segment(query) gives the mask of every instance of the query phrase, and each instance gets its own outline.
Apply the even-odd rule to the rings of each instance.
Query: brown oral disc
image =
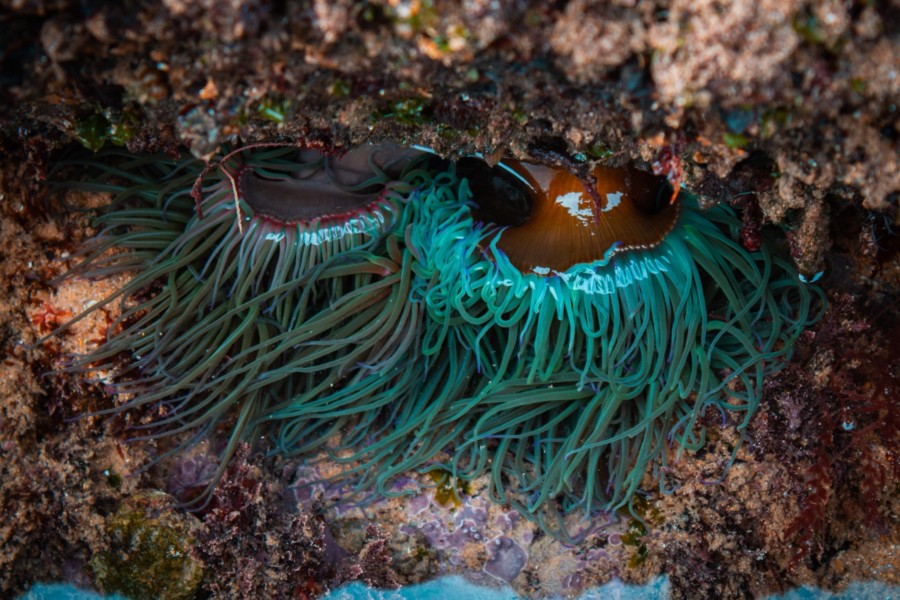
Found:
[[[377,176],[370,162],[393,178],[399,176],[406,164],[421,155],[421,152],[393,145],[365,145],[350,151],[342,157],[325,157],[316,150],[303,150],[300,155],[300,162],[313,162],[321,158],[323,162],[320,168],[303,171],[301,176],[275,179],[262,176],[247,167],[240,175],[240,190],[243,197],[255,213],[285,224],[293,224],[327,218],[338,218],[357,214],[379,198],[385,189],[383,183],[360,187]]]
[[[563,168],[504,160],[506,166],[525,181],[533,196],[531,214],[521,225],[505,228],[496,244],[507,256],[513,265],[524,273],[550,274],[554,272],[564,272],[576,264],[593,262],[603,259],[612,250],[619,252],[630,249],[650,248],[659,244],[675,225],[679,211],[678,204],[668,205],[671,193],[664,178],[654,176],[631,167],[617,168],[597,167],[591,172],[596,179],[596,190],[602,202],[599,207],[579,178]]]

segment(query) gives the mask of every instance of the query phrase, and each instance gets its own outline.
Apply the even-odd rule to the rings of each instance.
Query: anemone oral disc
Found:
[[[341,157],[324,157],[315,151],[305,150],[300,157],[308,160],[299,164],[313,164],[313,168],[298,170],[292,173],[273,174],[250,167],[243,168],[240,177],[240,193],[255,213],[286,224],[294,224],[321,219],[345,219],[359,213],[380,198],[384,190],[384,180],[378,176],[383,173],[396,178],[405,166],[423,153],[392,145],[366,145],[351,151]]]
[[[522,224],[505,228],[495,246],[507,255],[511,263],[524,273],[546,274],[563,272],[578,264],[607,260],[612,253],[638,248],[656,247],[677,222],[679,206],[662,202],[669,197],[664,179],[640,171],[632,167],[616,169],[597,166],[592,172],[602,205],[598,206],[579,178],[564,169],[522,162],[506,161],[505,165],[528,186],[532,197],[532,208],[529,217]]]

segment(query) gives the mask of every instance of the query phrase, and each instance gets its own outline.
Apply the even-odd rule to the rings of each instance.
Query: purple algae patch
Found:
[[[410,498],[408,502],[408,510],[410,516],[415,516],[423,512],[429,508],[431,502],[430,498],[427,494],[421,493]]]
[[[489,557],[483,568],[484,572],[498,579],[509,582],[516,578],[527,563],[528,554],[516,541],[506,536],[500,535],[486,544]]]

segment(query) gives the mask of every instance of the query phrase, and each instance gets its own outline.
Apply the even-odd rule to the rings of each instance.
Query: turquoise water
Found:
[[[418,585],[389,591],[371,589],[357,582],[345,586],[326,595],[322,600],[516,600],[520,598],[509,588],[490,588],[470,583],[460,576],[451,576]],[[659,578],[644,586],[627,586],[618,581],[613,581],[598,589],[585,592],[579,599],[583,600],[602,600],[615,598],[617,600],[665,600],[669,595],[668,578]]]
[[[509,588],[491,588],[475,585],[458,576],[450,576],[418,585],[394,590],[375,590],[358,583],[353,583],[331,592],[322,600],[518,600],[518,596]],[[852,583],[844,592],[833,594],[812,588],[800,588],[780,595],[770,596],[768,600],[883,600],[900,599],[900,587],[878,582]],[[601,587],[583,593],[579,600],[665,600],[669,595],[669,579],[662,577],[642,586],[629,586],[615,580]],[[19,600],[127,600],[119,596],[104,596],[63,584],[38,584],[19,598]]]
[[[115,595],[105,596],[88,591],[82,590],[74,586],[66,584],[37,584],[18,599],[20,600],[128,600],[121,596]]]

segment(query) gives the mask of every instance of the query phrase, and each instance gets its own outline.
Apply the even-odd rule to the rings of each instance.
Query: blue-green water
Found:
[[[489,588],[470,583],[460,576],[452,576],[396,590],[374,590],[359,583],[353,583],[331,592],[322,600],[517,600],[521,598],[509,588]],[[669,596],[668,578],[659,578],[644,586],[627,586],[618,581],[613,581],[598,589],[584,592],[580,600],[602,600],[614,598],[618,600],[666,600]]]
[[[105,596],[88,591],[82,590],[74,586],[66,584],[37,584],[18,599],[20,600],[128,600],[120,596],[116,595]]]
[[[491,588],[475,585],[458,576],[450,576],[418,585],[405,587],[398,590],[375,590],[356,582],[328,593],[322,600],[519,600],[518,596],[509,588]],[[900,600],[900,587],[878,582],[852,583],[844,592],[834,594],[812,588],[800,588],[780,595],[772,596],[767,600]],[[579,600],[666,600],[669,596],[669,582],[664,576],[642,586],[629,586],[617,581],[613,581],[601,587],[583,593]],[[19,600],[128,600],[119,596],[104,596],[63,584],[38,584],[19,598]]]

